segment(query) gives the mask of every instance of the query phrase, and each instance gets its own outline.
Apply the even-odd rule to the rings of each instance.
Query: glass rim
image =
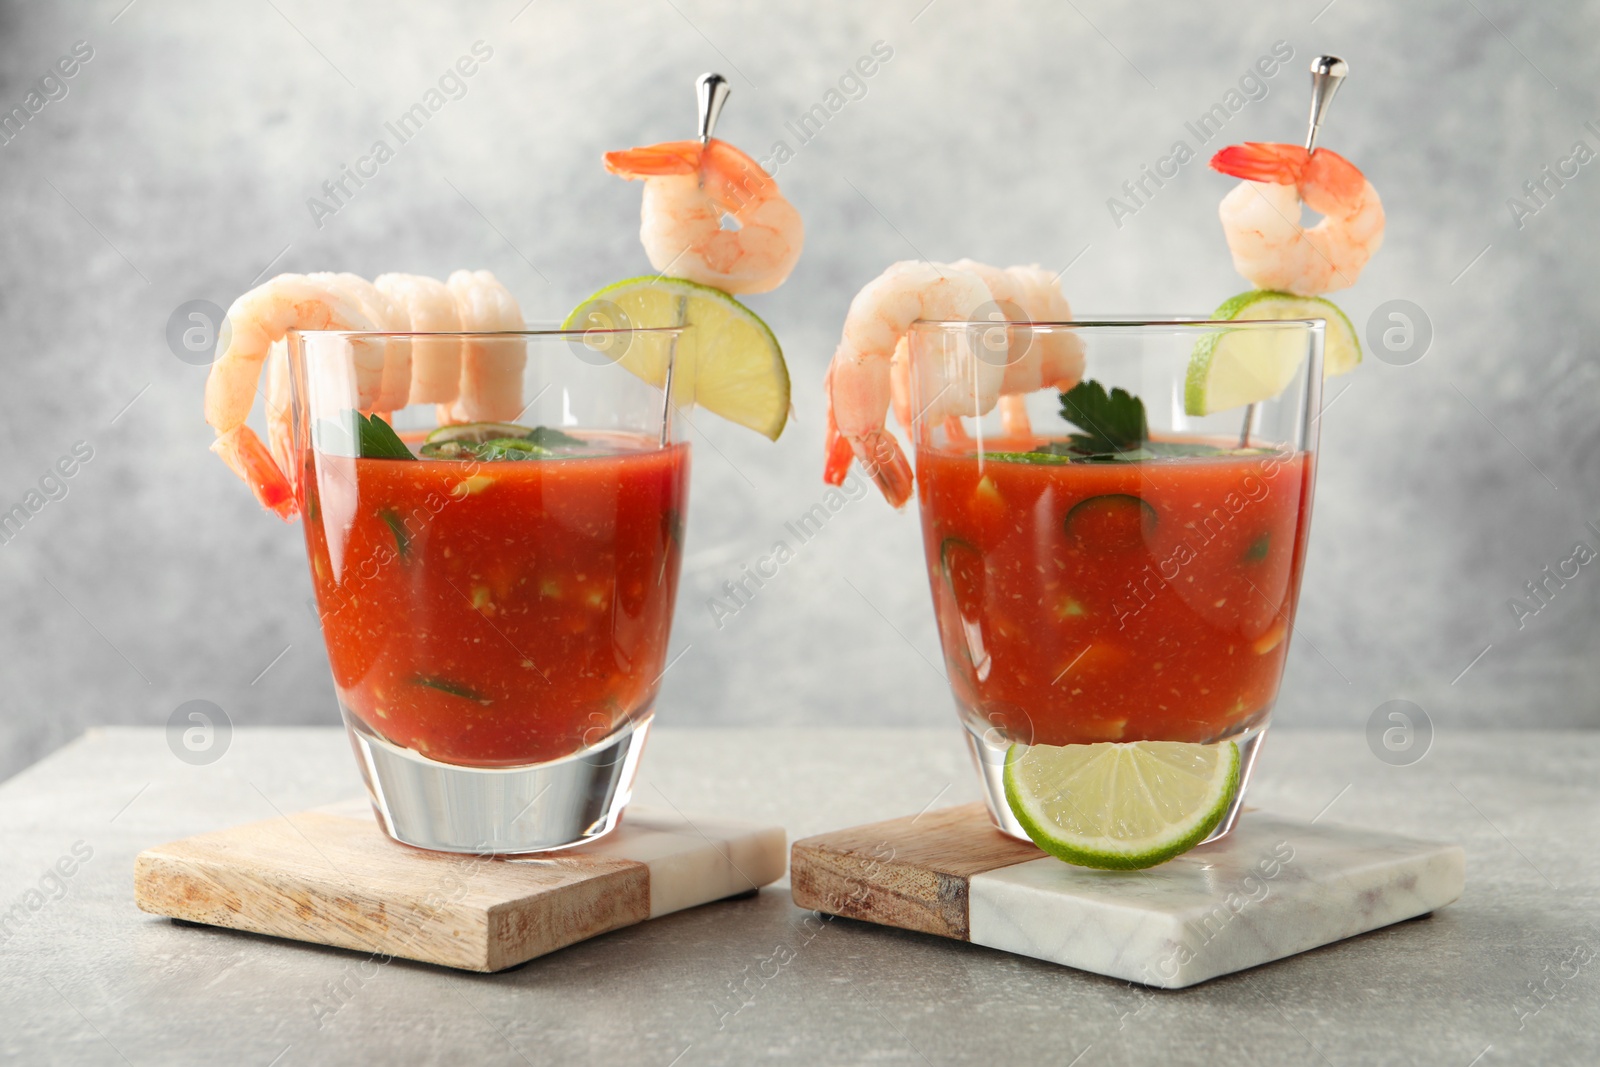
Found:
[[[1065,320],[960,320],[918,319],[911,323],[910,330],[919,332],[956,331],[1002,327],[1039,330],[1067,330],[1087,328],[1153,328],[1172,327],[1224,329],[1253,329],[1265,327],[1286,327],[1325,328],[1328,320],[1324,318],[1224,320],[1177,316],[1166,318],[1142,316]]]
[[[367,330],[303,330],[295,328],[286,331],[286,336],[305,337],[334,337],[368,339],[463,339],[486,338],[493,339],[536,338],[540,337],[577,340],[593,337],[630,336],[640,334],[679,335],[691,327],[685,326],[561,329],[488,330],[480,331],[389,331]]]

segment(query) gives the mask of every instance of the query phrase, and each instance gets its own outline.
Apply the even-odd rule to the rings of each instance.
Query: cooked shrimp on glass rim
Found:
[[[1036,265],[1000,270],[968,259],[949,264],[913,261],[895,262],[854,297],[824,383],[827,408],[825,481],[841,485],[853,461],[859,461],[892,506],[901,507],[910,498],[914,477],[902,447],[884,425],[889,408],[908,430],[912,421],[907,336],[916,321],[1070,321],[1072,311],[1051,274]],[[970,350],[965,337],[957,354],[962,369],[916,413],[921,419],[946,420],[953,436],[960,436],[960,415],[984,415],[999,405],[1007,432],[1028,433],[1027,416],[1019,401],[1023,395],[1047,386],[1070,388],[1083,374],[1082,344],[1067,331],[1007,330],[1007,351],[1000,357]]]
[[[382,274],[376,284],[351,273],[281,274],[242,295],[229,307],[219,334],[219,352],[210,369],[205,390],[205,418],[217,435],[211,449],[251,488],[261,505],[290,521],[299,508],[290,458],[291,422],[286,335],[292,331],[407,332],[495,332],[524,328],[517,301],[488,271],[457,271],[447,283],[416,275]],[[397,336],[351,341],[356,407],[364,413],[389,413],[420,401],[439,404],[441,424],[502,417],[521,408],[521,366],[514,353],[493,351],[494,340],[447,338],[415,341]],[[268,445],[247,425],[265,363],[268,372],[265,399]]]
[[[282,274],[240,296],[231,304],[219,333],[219,352],[210,369],[205,390],[205,418],[218,435],[211,448],[254,492],[259,502],[286,520],[293,517],[297,508],[293,486],[281,465],[246,422],[253,407],[263,363],[271,356],[274,367],[269,380],[274,395],[268,399],[269,438],[277,440],[290,414],[280,395],[288,380],[278,364],[286,357],[280,343],[290,329],[321,330],[367,330],[384,328],[370,319],[365,310],[341,291],[303,274]]]

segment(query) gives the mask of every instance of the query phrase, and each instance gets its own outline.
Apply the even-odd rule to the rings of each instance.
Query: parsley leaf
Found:
[[[364,416],[357,412],[353,412],[357,425],[359,449],[359,456],[363,458],[378,458],[412,460],[416,458],[387,422],[377,415]]]
[[[1143,401],[1119,387],[1115,387],[1108,393],[1098,381],[1084,380],[1061,395],[1061,413],[1063,418],[1085,432],[1069,435],[1073,452],[1085,455],[1100,455],[1124,452],[1139,448],[1149,438]]]
[[[1087,462],[1127,462],[1201,456],[1239,456],[1265,454],[1269,448],[1231,447],[1199,441],[1150,439],[1143,400],[1117,386],[1108,391],[1098,381],[1085,380],[1060,395],[1061,416],[1082,432],[1069,434],[1066,440],[1050,440],[1026,452],[995,451],[983,453],[991,461],[1039,464]]]

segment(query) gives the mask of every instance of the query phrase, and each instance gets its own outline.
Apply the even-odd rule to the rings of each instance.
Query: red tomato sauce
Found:
[[[664,666],[679,572],[688,472],[687,445],[656,448],[653,443],[614,435],[603,439],[607,455],[514,462],[349,458],[314,452],[309,467],[306,533],[320,615],[339,699],[372,732],[433,759],[463,765],[504,766],[549,761],[594,745],[651,708]]]
[[[979,459],[975,454],[922,449],[917,460],[927,565],[950,682],[959,704],[981,731],[996,727],[1008,741],[1056,745],[1105,741],[1163,740],[1205,743],[1231,737],[1265,720],[1277,696],[1295,609],[1309,519],[1312,462],[1306,453],[1202,456],[1129,462],[1078,462],[1056,465]]]

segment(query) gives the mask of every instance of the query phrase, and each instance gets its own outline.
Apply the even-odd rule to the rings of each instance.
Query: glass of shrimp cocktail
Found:
[[[1081,322],[915,322],[909,330],[910,391],[918,494],[927,566],[949,682],[996,826],[1019,839],[1031,837],[1021,793],[1076,807],[1086,855],[1063,856],[1094,866],[1146,866],[1160,857],[1121,855],[1119,842],[1142,837],[1126,811],[1101,803],[1141,776],[1170,811],[1140,815],[1159,823],[1169,855],[1229,832],[1237,817],[1252,764],[1276,701],[1292,630],[1311,509],[1324,325],[1319,321],[1140,321]],[[1058,760],[1033,773],[1026,754],[1035,746],[1070,746],[1072,773]],[[1060,780],[1017,781],[1028,772]]]
[[[408,844],[445,851],[524,853],[572,845],[608,833],[627,803],[666,660],[678,576],[689,467],[678,408],[668,397],[678,328],[571,332],[510,330],[487,333],[291,332],[287,339],[292,398],[292,454],[315,593],[339,705],[378,816],[389,835]],[[384,367],[412,366],[414,380],[433,362],[443,367],[453,400],[439,404],[414,385],[400,406],[384,404]]]

